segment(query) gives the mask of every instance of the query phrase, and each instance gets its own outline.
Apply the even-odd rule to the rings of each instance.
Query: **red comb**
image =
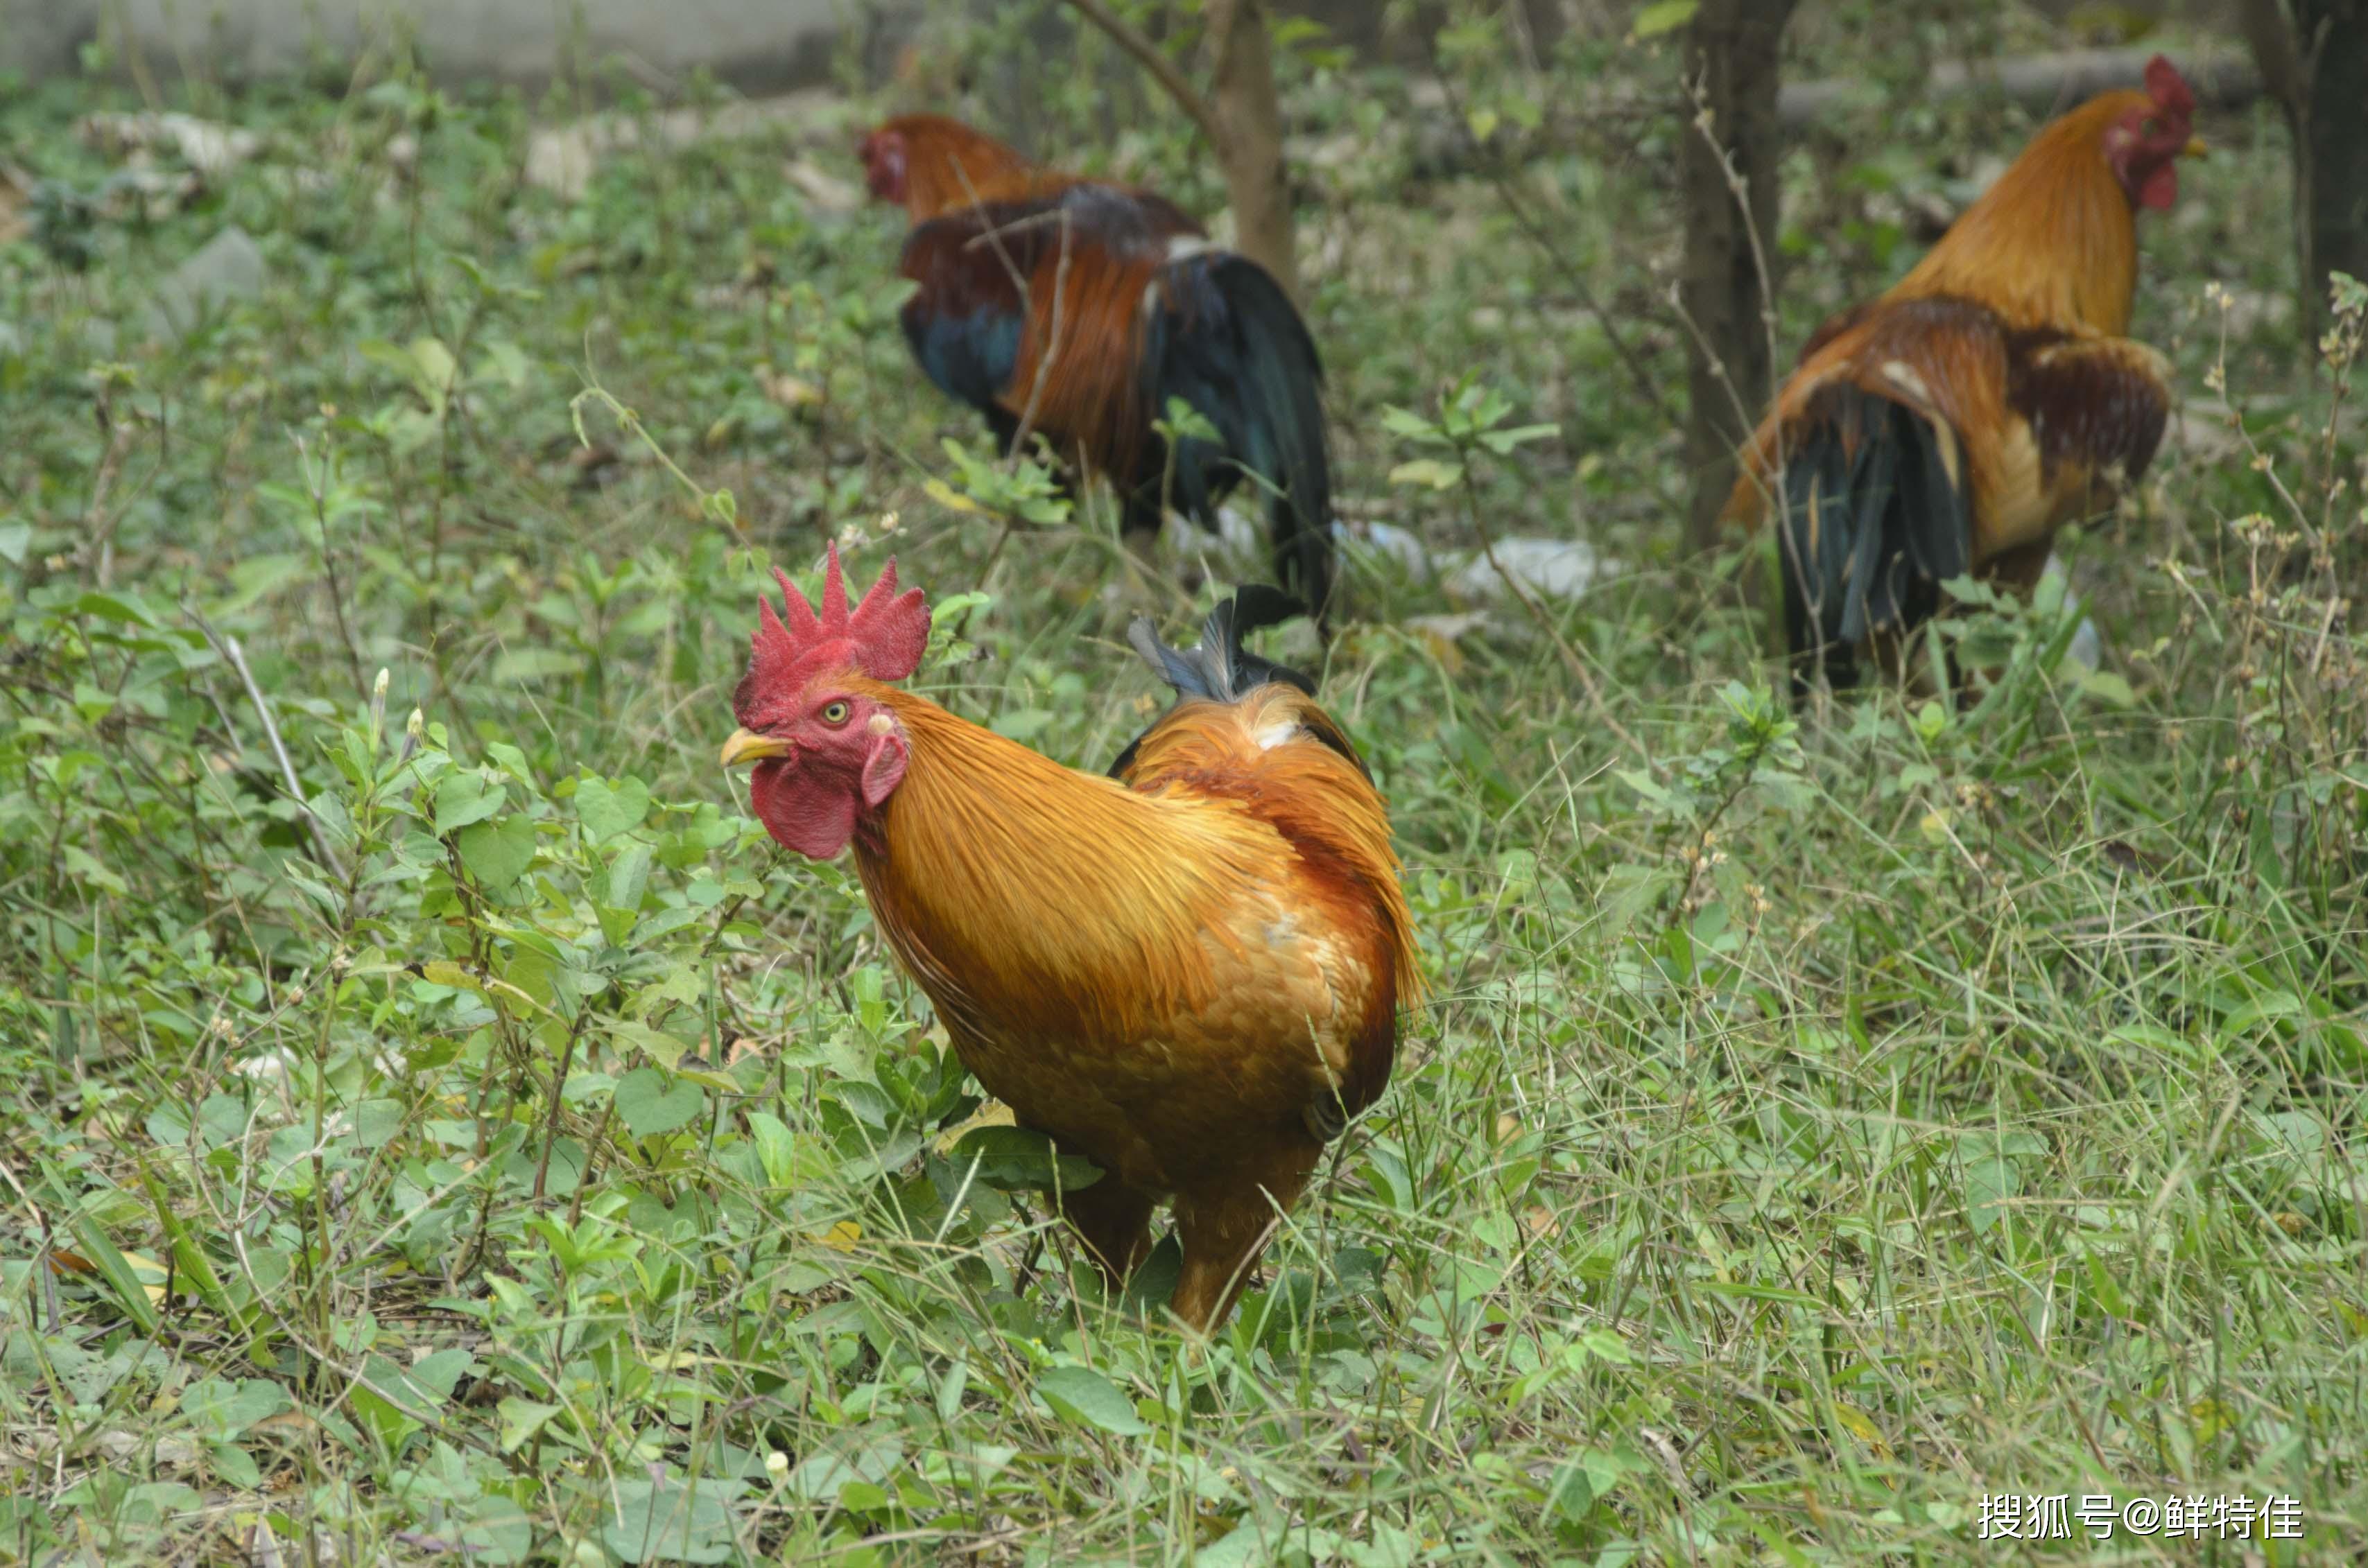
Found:
[[[821,609],[818,614],[787,575],[776,568],[789,618],[786,626],[768,599],[760,599],[760,625],[752,637],[750,680],[775,691],[793,691],[824,669],[853,669],[883,683],[902,680],[915,672],[926,649],[930,618],[921,589],[898,594],[895,562],[892,558],[850,615],[837,544],[829,547]]]
[[[2147,63],[2144,74],[2146,90],[2162,110],[2172,115],[2192,117],[2197,105],[2192,87],[2169,60],[2162,54],[2157,54]]]

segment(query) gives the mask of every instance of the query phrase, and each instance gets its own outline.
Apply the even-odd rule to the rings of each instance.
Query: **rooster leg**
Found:
[[[1149,1197],[1121,1183],[1114,1173],[1107,1173],[1094,1185],[1062,1194],[1062,1213],[1085,1244],[1113,1290],[1122,1287],[1130,1273],[1150,1251],[1148,1220],[1155,1201]]]
[[[1183,1262],[1170,1308],[1187,1327],[1203,1334],[1224,1318],[1247,1284],[1252,1271],[1285,1212],[1294,1205],[1322,1153],[1320,1143],[1293,1140],[1276,1151],[1254,1179],[1244,1179],[1209,1199],[1178,1197],[1176,1209]]]
[[[2019,594],[2027,595],[2034,588],[2044,574],[2053,548],[2052,536],[2002,551],[1982,564],[1981,575]]]
[[[1020,424],[1019,415],[996,403],[985,409],[985,415],[996,440],[998,450],[1008,458],[1017,445]]]

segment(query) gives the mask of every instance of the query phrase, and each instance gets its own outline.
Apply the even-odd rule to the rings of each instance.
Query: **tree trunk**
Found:
[[[1260,0],[1206,0],[1205,13],[1213,66],[1209,102],[1215,129],[1216,150],[1227,186],[1236,228],[1235,248],[1270,271],[1295,300],[1299,296],[1294,220],[1283,153],[1281,117],[1274,78],[1268,23]]]
[[[1690,84],[1698,82],[1710,119],[1708,133],[1691,124],[1684,136],[1680,166],[1685,239],[1679,301],[1699,336],[1689,345],[1690,410],[1685,454],[1694,483],[1687,535],[1690,547],[1702,550],[1715,543],[1718,515],[1735,481],[1735,456],[1770,396],[1772,304],[1763,286],[1763,265],[1772,265],[1779,218],[1777,165],[1782,144],[1778,115],[1779,43],[1796,0],[1702,0],[1691,25],[1685,57]],[[1743,187],[1739,192],[1730,182],[1729,161]]]
[[[2368,0],[2292,0],[2295,40],[2305,83],[2295,134],[2296,204],[2304,320],[2317,327],[2328,315],[2329,274],[2340,271],[2368,280]]]

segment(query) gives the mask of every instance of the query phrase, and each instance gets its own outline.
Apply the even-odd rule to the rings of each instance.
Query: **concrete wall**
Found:
[[[302,65],[316,48],[344,58],[406,26],[433,71],[448,80],[500,80],[533,85],[547,82],[572,63],[591,65],[614,58],[655,86],[669,85],[701,65],[746,90],[760,91],[819,81],[827,74],[834,40],[852,7],[843,0],[0,0],[0,68],[37,79],[75,69],[80,48],[118,17],[160,74],[172,74],[180,61],[202,62],[207,71],[235,79],[277,74]]]
[[[230,79],[271,75],[302,65],[315,48],[349,59],[368,41],[386,38],[401,17],[436,75],[449,82],[496,80],[537,87],[563,74],[616,60],[653,87],[667,89],[700,66],[746,92],[763,93],[823,82],[838,36],[850,25],[863,30],[867,63],[877,73],[936,0],[0,0],[0,70],[41,78],[75,70],[79,48],[97,37],[103,18],[120,18],[159,77],[171,77],[184,61]],[[1438,0],[1415,0],[1394,32],[1384,30],[1384,0],[1276,0],[1279,8],[1317,17],[1343,42],[1368,55],[1407,55],[1440,24],[1448,8]],[[1531,36],[1544,43],[1582,13],[1600,28],[1643,0],[1520,0]],[[2226,28],[2237,0],[2124,0],[2116,9]],[[2043,9],[2061,16],[2078,0],[2035,0]],[[968,0],[989,8],[1006,0]]]
[[[876,74],[939,0],[0,0],[0,69],[36,80],[77,70],[78,51],[120,19],[156,75],[169,79],[184,62],[232,81],[281,74],[302,65],[314,51],[349,59],[367,42],[389,37],[399,17],[434,74],[446,82],[495,80],[536,87],[573,70],[618,61],[654,88],[670,88],[699,66],[746,92],[762,93],[820,83],[828,75],[835,43],[849,26],[861,30],[866,62]],[[1364,52],[1384,51],[1383,0],[1280,0],[1281,8],[1317,17],[1342,41]],[[1539,37],[1556,31],[1563,0],[1522,0]],[[1437,0],[1422,0],[1399,45],[1436,26]],[[1044,17],[1048,44],[1074,22]],[[984,10],[1006,0],[968,0]]]

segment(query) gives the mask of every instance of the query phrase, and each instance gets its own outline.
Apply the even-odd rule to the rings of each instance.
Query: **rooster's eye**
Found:
[[[2157,119],[2149,118],[2143,122],[2141,132],[2142,136],[2148,140],[2154,140],[2160,132],[2160,123]]]
[[[820,717],[823,722],[835,727],[846,723],[850,716],[850,706],[846,700],[837,700],[828,704],[821,710]]]

